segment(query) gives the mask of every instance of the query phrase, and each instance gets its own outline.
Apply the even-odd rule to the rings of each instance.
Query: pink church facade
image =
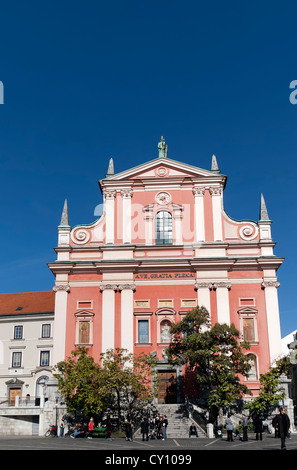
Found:
[[[180,321],[189,309],[197,305],[207,307],[212,323],[234,323],[242,337],[250,340],[251,352],[256,356],[247,385],[256,397],[259,387],[259,378],[281,354],[281,339],[277,287],[277,271],[284,260],[273,254],[274,243],[271,237],[271,224],[262,195],[260,205],[260,217],[257,222],[248,220],[237,221],[230,218],[224,210],[223,195],[227,178],[218,168],[216,157],[212,158],[211,170],[205,170],[168,158],[166,144],[163,138],[159,144],[159,156],[153,160],[116,174],[111,159],[106,177],[98,182],[103,196],[103,211],[99,219],[90,224],[70,227],[66,202],[58,230],[57,260],[48,264],[55,277],[55,316],[53,364],[65,359],[76,346],[86,346],[96,360],[101,352],[119,347],[135,353],[154,353],[158,361],[158,374],[160,381],[158,402],[182,402],[186,394],[194,397],[196,392],[191,378],[182,367],[171,367],[167,360],[165,350],[169,343],[168,328],[172,323]]]

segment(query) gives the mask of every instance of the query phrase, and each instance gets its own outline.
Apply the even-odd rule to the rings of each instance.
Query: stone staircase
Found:
[[[189,430],[190,426],[193,422],[196,426],[198,433],[198,438],[203,438],[207,437],[204,431],[193,419],[186,416],[184,405],[176,404],[156,404],[157,411],[161,416],[166,415],[168,421],[167,434],[167,438],[189,438]],[[138,430],[135,437],[141,437],[140,430]],[[191,439],[197,439],[194,435]]]

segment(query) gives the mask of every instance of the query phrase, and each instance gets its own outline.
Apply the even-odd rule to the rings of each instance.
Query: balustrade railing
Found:
[[[0,397],[0,408],[11,407],[25,408],[26,407],[38,407],[43,408],[44,404],[47,400],[48,399],[44,397],[24,396],[26,397],[17,396],[12,399],[10,399],[7,397]]]

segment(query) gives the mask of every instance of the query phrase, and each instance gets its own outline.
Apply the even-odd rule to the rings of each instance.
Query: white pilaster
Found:
[[[123,189],[121,191],[123,207],[123,219],[122,223],[123,233],[123,243],[131,243],[131,200],[133,192],[131,189]]]
[[[205,232],[204,209],[204,198],[205,188],[201,187],[195,187],[193,188],[193,192],[195,199],[195,241],[198,242],[205,241]]]
[[[230,325],[230,318],[229,295],[229,290],[231,287],[231,282],[227,281],[223,281],[219,282],[215,282],[212,287],[216,290],[217,310],[218,323]]]
[[[180,245],[183,243],[182,224],[183,214],[183,207],[180,205],[174,203],[172,205],[173,207],[173,211],[175,223],[175,241],[174,239],[175,244]]]
[[[272,365],[275,360],[280,358],[282,354],[281,341],[281,333],[279,313],[279,307],[278,300],[277,287],[279,287],[279,282],[270,280],[264,280],[261,287],[265,289],[265,299],[269,342],[270,360]]]
[[[133,316],[133,292],[135,289],[135,283],[128,283],[126,284],[120,284],[118,287],[121,292],[121,348],[127,349],[129,353],[133,353],[134,345],[134,339]]]
[[[110,243],[114,243],[114,239],[115,219],[115,204],[116,190],[111,190],[105,189],[104,192],[105,203],[106,221],[106,244]]]
[[[54,286],[55,298],[55,317],[54,321],[53,348],[53,365],[55,365],[59,362],[65,360],[66,328],[67,308],[68,293],[71,291],[68,283],[65,283]]]
[[[211,187],[210,192],[212,196],[212,203],[213,221],[214,241],[220,241],[223,239],[222,216],[222,188],[220,187]]]
[[[150,246],[153,242],[153,215],[154,203],[149,205],[142,208],[142,212],[144,213],[145,229],[145,244]]]
[[[211,314],[210,295],[210,290],[212,287],[212,283],[208,281],[203,281],[197,280],[195,284],[195,288],[197,289],[198,305],[200,307],[205,307],[208,311],[210,315],[210,319],[211,318]]]
[[[117,288],[117,285],[111,284],[103,284],[99,287],[102,292],[102,353],[104,353],[109,349],[114,349],[115,331],[115,292]]]

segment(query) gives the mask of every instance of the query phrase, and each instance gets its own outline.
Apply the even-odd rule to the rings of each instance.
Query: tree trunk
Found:
[[[219,426],[223,426],[224,422],[223,424],[223,408],[221,407],[219,408],[218,419],[218,424]]]

